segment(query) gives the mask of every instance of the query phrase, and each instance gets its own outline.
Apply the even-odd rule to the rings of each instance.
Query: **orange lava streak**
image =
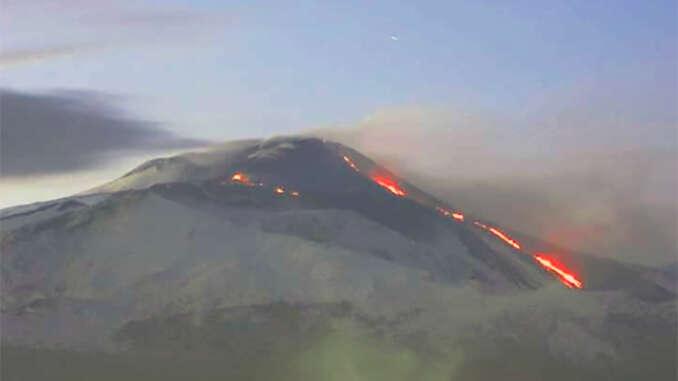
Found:
[[[279,186],[274,188],[274,193],[279,194],[284,194],[285,192],[284,188]]]
[[[250,186],[254,185],[251,181],[248,176],[242,173],[239,172],[232,174],[231,181],[238,183],[239,183]]]
[[[385,188],[395,195],[400,196],[405,196],[407,193],[401,188],[399,186],[396,182],[390,179],[383,177],[376,176],[373,179],[377,184]]]
[[[522,249],[521,248],[520,244],[515,240],[508,236],[503,232],[493,227],[490,227],[489,230],[491,233],[498,237],[511,246],[518,250]]]
[[[571,288],[576,288],[580,289],[583,287],[583,283],[579,280],[571,273],[567,270],[556,264],[551,260],[540,254],[535,254],[534,259],[542,266],[549,271],[557,275],[563,284]]]
[[[439,206],[436,206],[436,210],[440,213],[447,217],[450,217],[460,222],[463,222],[465,218],[464,214],[460,212],[451,212],[448,210]]]
[[[348,156],[344,155],[343,158],[346,163],[354,170],[357,172],[359,172],[360,171],[356,164],[351,160]]]
[[[494,227],[489,226],[479,222],[480,221],[475,221],[473,224],[485,230],[490,232],[502,240],[506,243],[518,250],[521,250],[521,246],[519,242],[514,239],[510,237],[505,233],[498,229]]]

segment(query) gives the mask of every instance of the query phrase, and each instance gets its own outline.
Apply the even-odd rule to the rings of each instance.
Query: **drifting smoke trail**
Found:
[[[567,270],[556,264],[550,259],[541,254],[535,254],[534,259],[542,266],[549,271],[553,273],[558,276],[562,283],[571,288],[576,288],[580,289],[583,287],[583,283],[579,280],[571,273]]]

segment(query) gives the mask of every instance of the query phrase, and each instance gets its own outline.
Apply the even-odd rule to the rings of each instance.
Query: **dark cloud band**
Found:
[[[157,151],[202,146],[204,142],[197,140],[181,138],[159,128],[157,124],[128,117],[122,111],[112,107],[108,96],[91,92],[74,92],[51,94],[32,94],[0,89],[0,174],[4,177],[39,175],[62,173],[91,168],[105,163],[110,154],[120,150],[143,151]]]

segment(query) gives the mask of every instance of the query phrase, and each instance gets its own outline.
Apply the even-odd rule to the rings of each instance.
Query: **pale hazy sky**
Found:
[[[198,139],[218,140],[297,132],[317,127],[353,124],[378,111],[412,107],[464,109],[499,121],[508,134],[534,133],[536,125],[546,127],[540,133],[586,140],[588,127],[607,127],[592,135],[615,144],[675,149],[677,12],[676,1],[440,1],[403,3],[386,1],[284,2],[187,0],[159,1],[101,0],[3,0],[0,15],[0,88],[20,94],[50,94],[76,91],[99,98],[124,112],[124,118],[152,122],[176,135]],[[71,192],[81,180],[84,186],[128,170],[130,154],[124,160],[110,161],[106,166],[49,173],[61,186],[48,187],[49,177],[5,177],[3,206]]]

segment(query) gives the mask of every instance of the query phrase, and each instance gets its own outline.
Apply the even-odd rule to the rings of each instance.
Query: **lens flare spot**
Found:
[[[393,194],[401,197],[407,195],[406,191],[401,188],[398,183],[388,178],[381,176],[376,176],[372,178],[374,182],[383,187]]]
[[[360,170],[354,162],[348,156],[344,155],[343,158],[345,162],[346,162],[348,166],[357,172],[360,172]]]
[[[534,257],[535,261],[538,263],[548,271],[556,275],[562,283],[568,287],[580,289],[583,288],[583,283],[572,273],[567,269],[561,265],[556,263],[553,259],[549,258],[542,254],[535,254]]]
[[[290,194],[290,196],[295,197],[297,197],[301,194],[297,191],[291,191]]]

